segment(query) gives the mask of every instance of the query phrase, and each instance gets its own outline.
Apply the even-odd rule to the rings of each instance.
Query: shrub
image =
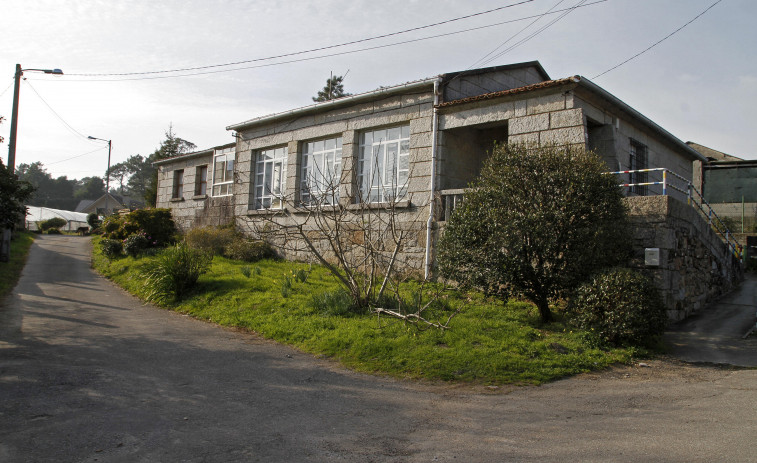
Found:
[[[592,274],[600,269],[622,264],[629,254],[630,242],[626,225],[626,210],[616,177],[604,174],[608,167],[597,155],[579,148],[551,145],[534,146],[505,144],[496,146],[484,166],[480,176],[466,193],[462,204],[455,209],[440,241],[439,264],[441,275],[462,284],[482,288],[491,294],[525,296],[537,306],[543,323],[552,320],[549,302],[565,297]]]
[[[236,234],[232,228],[226,227],[209,227],[199,227],[190,229],[184,236],[184,240],[190,247],[212,253],[216,255],[223,255],[226,249],[235,239]]]
[[[150,247],[150,243],[147,237],[144,233],[138,233],[129,236],[124,240],[123,249],[126,254],[131,256],[135,258],[144,250]]]
[[[124,240],[129,236],[137,233],[144,232],[152,247],[159,246],[165,246],[173,242],[176,228],[170,213],[170,209],[161,209],[154,208],[136,210],[122,216],[118,215],[109,216],[103,222],[102,228],[104,229],[103,237],[111,239],[117,239]]]
[[[39,223],[39,228],[44,231],[47,231],[51,229],[58,229],[68,224],[65,219],[58,217],[54,217]]]
[[[63,233],[58,229],[60,228],[49,228],[45,233],[49,235],[60,235]]]
[[[150,262],[143,271],[145,279],[145,293],[148,300],[158,302],[164,302],[170,299],[179,300],[195,285],[200,276],[209,269],[212,258],[210,254],[191,248],[184,243],[179,243],[178,245],[166,249],[157,255],[155,260]]]
[[[263,259],[276,257],[272,247],[267,242],[260,240],[250,240],[239,235],[238,237],[228,244],[224,253],[226,258],[248,262],[255,262]]]
[[[96,229],[100,226],[101,222],[97,213],[93,212],[93,213],[88,214],[86,220],[91,229]]]
[[[123,249],[123,245],[122,241],[118,240],[109,239],[103,238],[100,242],[100,247],[103,255],[110,260],[114,259],[121,256]]]
[[[112,236],[118,236],[117,233],[123,223],[123,217],[116,215],[112,215],[105,218],[102,223],[101,228],[103,232],[103,236],[109,239],[125,239],[125,237],[121,238],[109,238]]]
[[[667,322],[666,312],[660,295],[657,289],[647,277],[639,272],[624,268],[612,268],[596,275],[588,282],[580,286],[570,301],[567,309],[573,323],[582,329],[595,332],[600,341],[617,345],[639,345],[648,343],[663,333]]]

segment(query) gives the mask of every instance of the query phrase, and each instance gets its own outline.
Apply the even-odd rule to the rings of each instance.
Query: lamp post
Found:
[[[107,140],[94,137],[88,135],[88,139],[93,140],[107,141],[109,149],[107,170],[106,171],[106,185],[105,206],[105,210],[107,216],[108,214],[108,210],[109,188],[109,183],[110,165],[112,145],[112,140]]]
[[[7,167],[10,174],[13,174],[15,170],[15,159],[18,117],[18,110],[20,86],[20,81],[24,71],[31,71],[42,72],[48,74],[61,75],[64,73],[59,69],[22,69],[20,64],[16,64],[14,79],[14,91],[9,142],[8,160]],[[11,230],[5,227],[2,231],[2,238],[0,241],[0,261],[7,262],[10,256],[10,250]]]
[[[18,114],[18,110],[20,86],[20,81],[24,71],[33,71],[42,72],[46,74],[63,75],[62,69],[22,69],[20,64],[16,64],[16,69],[14,79],[14,92],[9,140],[8,168],[11,173],[13,173],[15,169],[15,159],[16,145]]]

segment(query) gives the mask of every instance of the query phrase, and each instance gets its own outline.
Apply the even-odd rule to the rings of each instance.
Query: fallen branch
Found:
[[[380,315],[384,314],[404,321],[411,324],[417,325],[421,324],[426,326],[443,330],[449,329],[449,324],[452,318],[459,313],[459,309],[451,314],[444,323],[430,321],[424,318],[418,313],[405,314],[392,310],[391,310],[378,307],[371,309],[371,312]]]

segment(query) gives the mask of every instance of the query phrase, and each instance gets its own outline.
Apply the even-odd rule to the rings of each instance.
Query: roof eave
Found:
[[[431,85],[436,81],[440,81],[441,77],[438,76],[389,87],[383,87],[372,91],[340,98],[307,106],[255,118],[251,119],[247,121],[227,126],[226,130],[240,131],[248,129],[255,126],[272,122],[282,118],[291,117],[297,117],[312,113],[317,113],[339,107],[371,100],[381,96],[393,94],[424,87]]]
[[[633,108],[618,98],[583,76],[580,76],[578,80],[579,87],[583,87],[605,99],[617,106],[625,112],[640,120],[655,131],[690,155],[696,160],[707,162],[707,158],[697,151],[656,123]]]
[[[224,145],[220,145],[212,148],[207,149],[181,155],[164,159],[159,160],[152,163],[153,166],[157,166],[177,161],[190,159],[207,155],[212,155],[215,151],[219,149],[223,149],[233,147],[236,145],[236,142],[232,142]]]

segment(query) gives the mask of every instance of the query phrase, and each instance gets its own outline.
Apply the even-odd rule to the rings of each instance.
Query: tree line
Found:
[[[154,152],[146,156],[136,154],[128,157],[125,161],[111,165],[110,170],[110,194],[128,197],[142,201],[149,206],[154,206],[157,194],[157,171],[151,163],[159,160],[188,153],[196,149],[196,145],[177,136],[170,125],[165,134],[165,138]],[[19,180],[28,182],[36,189],[26,205],[74,211],[81,200],[96,200],[105,194],[107,172],[101,177],[97,176],[85,177],[81,179],[70,179],[66,176],[53,177],[41,162],[35,162],[28,164],[19,164],[15,170]]]
[[[177,136],[170,124],[165,133],[165,138],[154,152],[146,156],[139,154],[131,155],[124,161],[110,166],[110,194],[143,201],[146,206],[155,206],[157,194],[157,171],[152,164],[156,161],[192,152],[196,149],[196,145]],[[40,161],[27,164],[23,163],[16,167],[17,180],[29,182],[35,190],[31,197],[26,201],[26,205],[74,211],[81,200],[96,200],[105,194],[107,171],[102,177],[98,176],[85,177],[81,179],[70,179],[66,176],[53,177]],[[343,82],[344,76],[332,76],[326,80],[326,85],[312,98],[314,102],[322,102],[351,95],[344,91]]]

